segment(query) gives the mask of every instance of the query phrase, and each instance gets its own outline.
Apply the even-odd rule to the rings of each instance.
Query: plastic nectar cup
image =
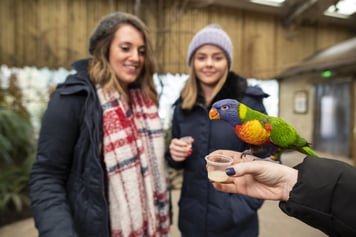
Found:
[[[191,141],[192,137],[190,136],[186,136],[179,138],[181,140],[185,142],[186,142],[188,148],[192,148],[192,144],[188,141]]]
[[[218,182],[222,182],[226,181],[228,177],[225,172],[225,169],[231,165],[233,161],[233,158],[225,155],[217,154],[213,154],[215,155],[209,155],[205,156],[205,159],[207,163],[208,178],[213,181]]]

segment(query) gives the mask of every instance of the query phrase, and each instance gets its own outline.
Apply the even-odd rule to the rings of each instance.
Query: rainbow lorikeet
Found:
[[[236,100],[232,99],[226,99],[217,101],[213,104],[209,112],[209,118],[212,120],[221,119],[229,123],[238,137],[242,140],[251,145],[251,150],[254,155],[256,151],[264,150],[270,154],[273,160],[279,160],[283,151],[290,150],[298,151],[307,155],[318,157],[318,154],[310,148],[310,144],[302,137],[298,133],[295,128],[280,118],[267,115],[252,109]]]

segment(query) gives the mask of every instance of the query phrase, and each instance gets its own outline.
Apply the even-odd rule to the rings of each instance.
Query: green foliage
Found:
[[[170,128],[165,130],[164,129],[165,139],[165,147],[168,148],[171,140],[171,130]]]
[[[21,211],[24,207],[29,205],[28,185],[31,167],[33,161],[35,150],[35,139],[33,127],[30,121],[30,117],[23,100],[22,91],[17,84],[17,79],[14,75],[10,77],[9,83],[9,87],[5,89],[0,86],[0,171],[0,213],[13,208],[18,211]]]
[[[28,158],[20,165],[15,165],[9,166],[5,169],[2,169],[2,172],[0,174],[0,212],[10,208],[14,207],[16,211],[20,212],[24,207],[29,206],[30,200],[28,194],[28,185],[31,168],[33,158]]]
[[[0,109],[0,164],[4,162],[7,164],[11,164],[23,162],[33,151],[34,147],[33,142],[33,129],[31,123],[20,115],[18,112],[8,109]]]

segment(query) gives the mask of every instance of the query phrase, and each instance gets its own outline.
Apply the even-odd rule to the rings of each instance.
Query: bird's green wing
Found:
[[[295,128],[290,125],[283,120],[279,118],[270,116],[268,120],[271,125],[272,130],[271,131],[270,138],[271,142],[284,149],[294,149],[302,147],[306,145],[307,141],[303,138],[299,136]]]
[[[293,150],[298,151],[305,154],[318,157],[319,155],[314,151],[310,148],[310,144],[304,138],[299,135],[295,128],[283,120],[276,117],[269,117],[269,121],[272,128],[271,132],[270,137],[271,142],[275,144],[284,150]]]

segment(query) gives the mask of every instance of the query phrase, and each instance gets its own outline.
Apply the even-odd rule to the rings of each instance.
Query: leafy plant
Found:
[[[0,109],[0,164],[5,163],[9,165],[21,162],[25,160],[28,156],[28,155],[32,153],[34,148],[33,143],[33,129],[31,123],[20,115],[17,111],[14,111],[10,109]]]
[[[23,208],[29,206],[30,200],[28,194],[28,185],[31,167],[32,159],[28,158],[25,162],[20,165],[16,166],[10,166],[6,169],[2,169],[2,171],[0,174],[0,211],[3,211],[10,208],[10,207],[14,207],[17,212],[23,211]]]
[[[28,185],[31,167],[34,155],[35,147],[35,139],[33,127],[30,121],[30,117],[23,100],[22,91],[18,85],[16,76],[12,75],[9,80],[9,84],[8,88],[2,88],[0,84],[0,171],[0,212],[5,212],[6,210],[15,208],[19,213],[24,207],[29,205]]]

